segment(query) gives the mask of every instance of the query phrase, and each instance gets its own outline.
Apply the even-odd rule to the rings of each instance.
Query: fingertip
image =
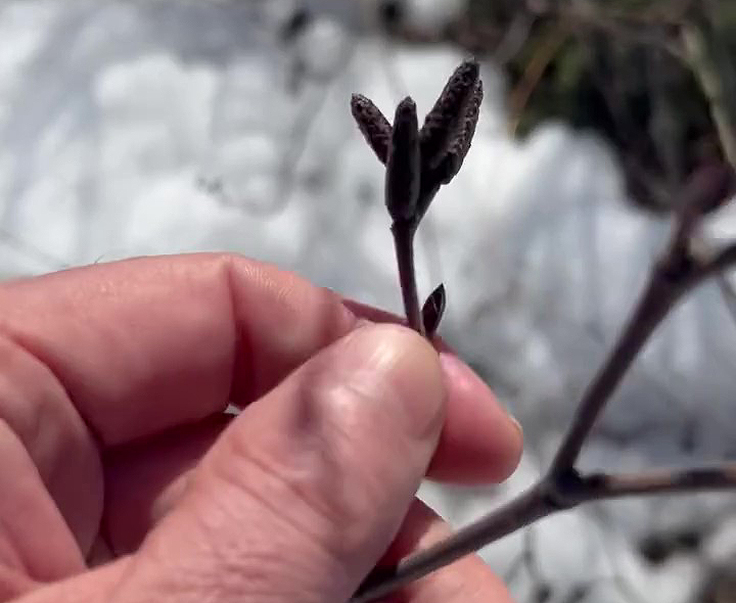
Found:
[[[511,475],[519,463],[523,449],[523,431],[519,422],[506,411],[485,383],[465,364],[452,354],[442,352],[440,359],[448,392],[448,400],[446,418],[435,455],[430,466],[429,476],[439,481],[472,484],[499,482]]]
[[[430,437],[435,443],[439,436],[445,413],[446,387],[443,370],[438,355],[426,339],[410,329],[398,325],[385,323],[381,324],[367,324],[351,333],[341,347],[341,362],[357,362],[385,376],[396,393],[395,399],[400,401],[404,409],[408,428],[422,437]],[[351,354],[355,354],[355,360],[347,360]]]

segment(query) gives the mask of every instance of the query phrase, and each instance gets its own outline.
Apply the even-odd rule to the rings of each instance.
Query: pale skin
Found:
[[[442,538],[449,528],[413,496],[423,476],[456,483],[491,483],[507,478],[518,462],[523,440],[518,427],[469,368],[442,347],[440,353],[418,335],[394,323],[395,317],[353,302],[274,267],[231,255],[200,254],[129,260],[3,283],[0,293],[0,601],[31,603],[101,602],[316,603],[346,601],[377,562],[394,559]],[[470,556],[412,585],[391,602],[509,602],[505,587],[477,557]],[[236,419],[222,415],[229,401],[245,409]]]

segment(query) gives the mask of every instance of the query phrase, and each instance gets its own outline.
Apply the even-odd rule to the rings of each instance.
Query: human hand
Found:
[[[307,603],[346,601],[378,560],[404,555],[443,537],[448,528],[413,496],[424,474],[444,481],[489,482],[505,478],[518,463],[521,434],[474,373],[447,352],[438,355],[421,337],[402,327],[372,324],[390,318],[274,268],[233,256],[199,255],[139,259],[73,270],[2,284],[0,295],[0,602],[18,597],[25,603],[176,601]],[[503,586],[477,557],[470,556],[416,583],[402,592],[402,602],[509,601]],[[245,408],[237,419],[222,414],[229,401]]]

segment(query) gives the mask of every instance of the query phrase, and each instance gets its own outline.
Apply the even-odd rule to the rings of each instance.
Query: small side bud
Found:
[[[475,60],[463,62],[451,76],[431,111],[427,115],[420,134],[422,156],[425,166],[433,169],[439,166],[447,152],[450,139],[457,126],[458,122],[464,122],[464,116],[477,92],[477,84],[480,74],[479,65]]]
[[[391,142],[389,148],[386,172],[386,182],[385,197],[388,211],[394,221],[409,220],[414,218],[420,186],[420,153],[417,116],[415,103],[410,97],[406,97],[397,107],[393,127]]]
[[[443,316],[446,305],[446,293],[444,285],[440,284],[427,299],[424,304],[422,310],[422,318],[427,339],[432,338],[436,332]]]
[[[353,94],[351,100],[351,112],[361,132],[381,163],[386,164],[392,132],[391,126],[386,118],[370,99],[360,94]]]

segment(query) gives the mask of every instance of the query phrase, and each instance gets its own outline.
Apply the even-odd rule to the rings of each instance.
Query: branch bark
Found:
[[[350,603],[369,603],[390,594],[401,587],[540,519],[561,511],[566,511],[584,503],[638,495],[684,494],[700,491],[731,490],[736,488],[736,462],[717,467],[704,467],[682,470],[666,470],[635,474],[608,475],[599,473],[581,477],[575,470],[561,477],[551,474],[511,501],[439,543],[402,561],[394,567],[378,569],[368,577]]]

